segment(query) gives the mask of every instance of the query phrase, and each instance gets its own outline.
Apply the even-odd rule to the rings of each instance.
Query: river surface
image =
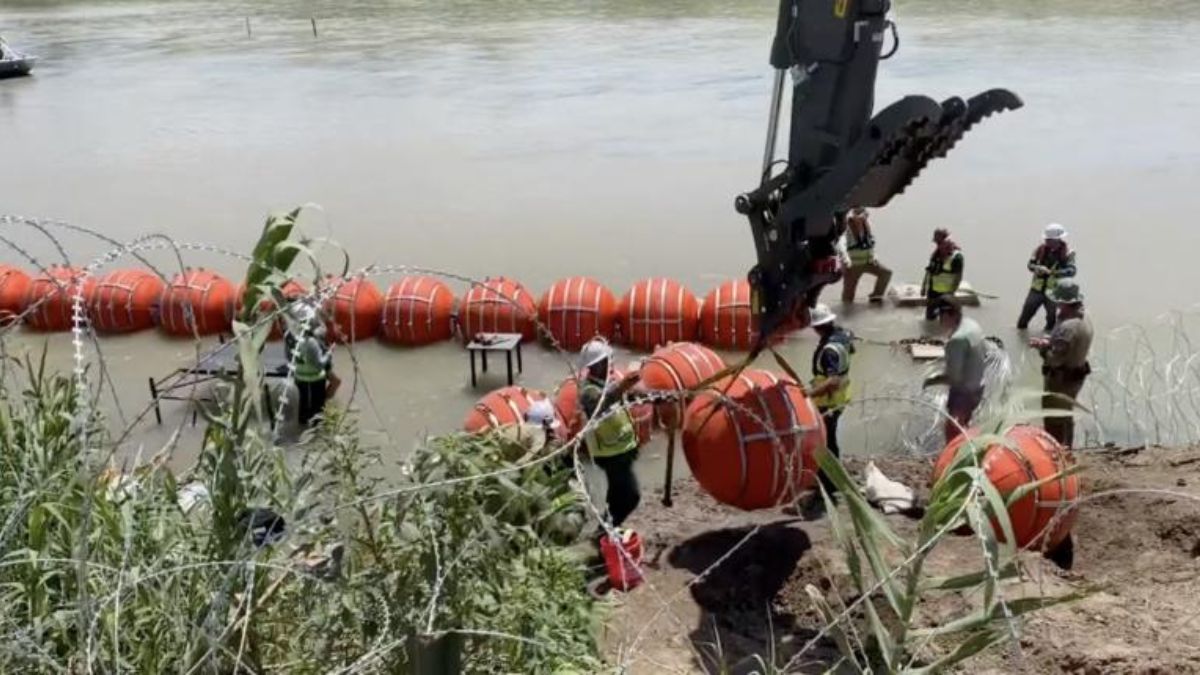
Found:
[[[743,275],[754,259],[748,226],[732,209],[733,195],[754,186],[761,155],[771,73],[766,60],[774,24],[773,0],[419,1],[0,1],[0,30],[15,47],[42,57],[34,77],[0,82],[0,213],[60,219],[123,241],[148,233],[247,252],[267,212],[309,202],[322,206],[303,220],[308,235],[333,237],[355,266],[412,264],[472,276],[509,274],[539,292],[562,275],[592,274],[621,294],[634,279],[658,274],[678,277],[702,296],[721,279]],[[1049,220],[1069,228],[1092,318],[1103,328],[1145,321],[1195,303],[1200,163],[1200,68],[1193,41],[1200,30],[1200,1],[1126,0],[897,0],[901,51],[881,67],[877,100],[884,104],[904,94],[967,95],[999,85],[1021,94],[1027,107],[986,121],[874,219],[882,259],[902,281],[919,281],[933,227],[950,227],[967,253],[968,280],[998,298],[975,313],[988,331],[1004,338],[1029,383],[1037,360],[1022,349],[1012,324],[1028,283],[1024,263]],[[356,349],[361,369],[354,405],[364,411],[363,427],[393,448],[409,448],[420,435],[455,428],[473,400],[464,352],[448,344],[413,353],[370,343]],[[195,354],[191,344],[142,334],[102,341],[119,408],[108,395],[105,405],[115,420],[132,419],[147,402],[146,382]],[[916,311],[860,308],[846,319],[860,334],[879,341],[914,336],[923,330]],[[886,348],[865,346],[855,376],[869,390],[914,377],[913,367]],[[565,361],[530,347],[523,383],[548,388],[567,373]],[[3,236],[44,263],[62,259],[34,228],[7,226]],[[72,261],[87,262],[110,248],[95,239],[53,228]],[[165,427],[143,424],[147,452],[187,417],[181,406],[167,404]],[[852,422],[846,447],[887,449],[889,435]],[[238,276],[245,265],[220,253],[192,251],[185,260]],[[784,350],[802,368],[813,339],[803,335]],[[69,336],[50,337],[51,359],[69,364]],[[0,244],[0,262],[30,266],[20,251]],[[41,338],[9,337],[9,349],[37,347]],[[342,349],[338,368],[350,379],[350,355]],[[339,259],[329,244],[319,258],[332,267]],[[149,255],[168,269],[177,263],[160,251]],[[196,444],[186,425],[183,446]]]

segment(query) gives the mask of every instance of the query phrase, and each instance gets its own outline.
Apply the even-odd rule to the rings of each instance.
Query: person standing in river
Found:
[[[1034,251],[1027,265],[1028,269],[1033,275],[1031,286],[1018,319],[1017,330],[1026,330],[1029,323],[1041,308],[1045,307],[1046,317],[1045,332],[1051,332],[1055,325],[1057,312],[1054,304],[1050,297],[1060,280],[1073,277],[1076,273],[1075,252],[1070,249],[1066,241],[1067,231],[1061,224],[1051,223],[1044,228],[1043,241]]]
[[[922,287],[922,296],[926,298],[926,321],[932,321],[938,318],[940,309],[945,306],[943,299],[953,299],[963,280],[965,262],[961,248],[953,241],[948,230],[944,228],[939,228],[934,231],[933,240],[935,247],[925,271],[925,275]]]
[[[875,277],[874,287],[869,297],[870,303],[882,303],[892,277],[892,271],[880,263],[875,255],[875,239],[868,220],[867,210],[858,206],[847,215],[847,228],[845,234],[845,251],[849,261],[843,273],[842,303],[853,304],[859,281],[864,274]]]
[[[340,384],[340,379],[333,373],[332,350],[328,342],[325,327],[318,309],[310,303],[300,302],[293,311],[294,319],[288,323],[285,333],[286,357],[294,363],[294,377],[298,395],[298,421],[301,427],[309,427],[318,415],[323,413],[328,399],[332,397]]]
[[[945,346],[944,371],[925,380],[924,387],[945,384],[948,388],[944,429],[947,444],[969,427],[971,420],[983,397],[986,347],[983,332],[979,324],[972,319],[963,316],[962,307],[952,300],[942,298],[938,312],[941,327],[948,336]]]
[[[1090,321],[1084,314],[1083,295],[1074,280],[1062,280],[1051,292],[1051,298],[1057,306],[1058,322],[1049,337],[1034,338],[1029,341],[1030,346],[1038,350],[1043,359],[1043,373],[1044,383],[1043,410],[1059,413],[1044,418],[1043,425],[1047,432],[1066,447],[1072,448],[1074,440],[1074,418],[1068,414],[1075,406],[1075,402],[1090,371],[1088,356],[1093,338],[1093,328]]]

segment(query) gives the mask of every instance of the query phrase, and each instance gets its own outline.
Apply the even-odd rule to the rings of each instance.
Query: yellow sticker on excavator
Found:
[[[835,0],[833,9],[835,17],[840,18],[845,18],[849,3],[849,0]]]

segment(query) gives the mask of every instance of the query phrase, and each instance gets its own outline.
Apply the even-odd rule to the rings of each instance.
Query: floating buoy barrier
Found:
[[[175,276],[163,292],[160,304],[160,325],[164,332],[174,336],[212,335],[230,331],[235,305],[236,289],[230,281],[217,273],[202,269],[189,269]]]
[[[400,345],[416,346],[429,344],[450,339],[453,335],[454,324],[455,298],[450,288],[436,278],[425,276],[404,276],[389,287],[384,302],[381,339]]]
[[[493,391],[481,398],[473,407],[463,422],[463,430],[470,433],[477,433],[523,422],[525,414],[534,402],[548,398],[544,393],[518,386],[508,386]]]
[[[1078,475],[1061,476],[1053,480],[1047,480],[1073,467],[1075,462],[1072,454],[1041,428],[1027,425],[1016,425],[1002,434],[1008,442],[989,445],[980,457],[979,464],[993,486],[1006,498],[1021,486],[1042,482],[1036,489],[1008,506],[1008,514],[1018,548],[1052,551],[1068,537],[1077,515],[1076,505],[1080,492],[1080,480]],[[936,484],[968,441],[977,437],[979,432],[972,430],[968,434],[959,436],[943,450],[933,470],[932,482]],[[1003,532],[994,524],[997,539],[1004,540]]]
[[[258,309],[255,313],[256,318],[263,318],[277,312],[279,316],[272,322],[271,331],[268,336],[268,340],[278,340],[282,338],[286,327],[286,320],[282,315],[282,311],[287,309],[278,307],[274,297],[269,294],[264,294],[258,302]],[[309,294],[306,286],[297,280],[289,279],[278,288],[285,301],[290,302],[301,298]],[[247,288],[243,282],[238,288],[235,303],[236,313],[240,314],[244,306],[244,299]]]
[[[461,327],[463,340],[469,342],[477,333],[520,333],[525,341],[535,338],[537,309],[533,297],[525,287],[518,282],[504,277],[487,278],[481,284],[473,284],[464,296],[459,309],[459,323]]]
[[[364,278],[345,280],[335,277],[331,277],[326,280],[326,284],[336,284],[336,289],[333,295],[325,301],[324,308],[329,332],[338,343],[355,342],[372,338],[378,333],[382,319],[384,299],[382,294],[375,284]]]
[[[98,280],[88,302],[88,315],[96,331],[103,333],[126,333],[150,329],[159,321],[160,307],[165,284],[158,275],[142,269],[120,269],[112,271]]]
[[[71,330],[73,326],[73,301],[79,289],[80,279],[83,274],[82,270],[66,266],[50,266],[46,273],[34,277],[28,284],[24,306],[32,311],[26,316],[26,324],[35,331],[54,332]],[[95,279],[89,276],[83,282],[82,292],[86,308],[86,304],[95,286]]]
[[[0,265],[0,323],[5,323],[20,315],[23,310],[28,289],[31,279],[25,272],[18,268],[6,265]]]
[[[669,343],[695,340],[697,335],[699,305],[695,296],[678,281],[664,278],[651,278],[636,283],[621,300],[618,313],[621,341],[633,348],[648,351]]]
[[[715,288],[706,296],[701,306],[699,328],[700,340],[710,346],[721,349],[750,350],[758,338],[757,322],[753,315],[751,305],[751,290],[748,281],[740,279],[726,281]]]
[[[617,301],[612,292],[599,282],[589,277],[571,277],[555,282],[542,296],[538,309],[539,319],[560,347],[569,351],[579,351],[588,340],[598,336],[611,340],[617,316]]]
[[[692,389],[721,372],[726,366],[722,359],[709,348],[695,343],[682,342],[668,345],[659,349],[642,361],[640,368],[640,387],[649,392],[681,394]],[[673,426],[679,423],[687,401],[677,400],[669,403],[659,404],[658,415],[664,425]]]
[[[816,484],[817,470],[815,454],[825,443],[825,429],[819,413],[798,383],[763,370],[747,369],[731,384],[726,380],[699,394],[687,408],[682,433],[682,444],[689,467],[701,487],[719,502],[745,510],[769,508],[792,501]],[[725,400],[717,394],[728,387]]]
[[[567,439],[574,438],[582,429],[585,419],[581,414],[578,402],[579,383],[586,378],[586,371],[580,371],[576,377],[567,377],[554,392],[554,403],[556,411],[565,424]],[[644,444],[650,440],[653,432],[655,420],[653,403],[640,403],[629,406],[630,415],[633,420],[640,444]],[[631,369],[612,368],[609,375],[609,381],[615,383],[621,381]]]

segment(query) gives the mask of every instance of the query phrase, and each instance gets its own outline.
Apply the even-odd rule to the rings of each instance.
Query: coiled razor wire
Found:
[[[1192,323],[1200,322],[1200,314],[1195,311],[1166,314],[1151,327],[1124,327],[1105,333],[1093,348],[1092,374],[1082,402],[1087,411],[1082,426],[1088,442],[1186,445],[1200,440],[1200,374],[1191,338]],[[926,454],[940,449],[945,391],[917,389],[911,373],[892,368],[873,378],[853,373],[861,392],[855,405],[862,427],[898,414],[902,420],[898,444],[883,448]],[[618,536],[606,514],[596,506],[582,471],[582,439],[609,416],[635,406],[684,403],[698,391],[644,393],[628,396],[623,403],[589,417],[581,433],[557,449],[493,473],[426,484],[410,484],[336,506],[349,509],[369,500],[384,499],[404,493],[484,479],[547,462],[568,453],[575,455],[576,484],[585,505],[610,537]],[[185,270],[184,252],[205,252],[247,262],[250,256],[208,244],[179,242],[163,235],[146,235],[121,244],[95,230],[66,223],[15,216],[0,216],[0,226],[23,225],[37,230],[51,241],[65,264],[71,264],[66,249],[51,230],[58,229],[89,235],[114,247],[82,268],[87,276],[127,255],[139,259],[165,280],[165,275],[142,257],[143,252],[171,250],[181,273]],[[120,405],[98,341],[87,319],[81,283],[77,283],[72,298],[74,376],[82,414],[76,429],[86,453],[80,470],[94,471],[100,468],[86,421],[99,402],[101,389],[89,389],[88,359],[99,361],[102,382],[107,375],[115,403]],[[462,275],[407,265],[369,266],[329,278],[296,300],[322,305],[347,281],[381,275],[423,273],[483,287],[488,283]],[[985,399],[978,416],[984,419],[999,414],[1005,408],[1016,368],[1004,350],[991,344],[986,354]],[[671,598],[647,580],[647,589],[660,606],[655,618],[645,624],[623,655],[621,667],[629,666],[650,625],[662,614],[683,627],[672,607],[672,599],[702,580],[760,532],[758,525]],[[729,406],[761,428],[788,472],[795,470],[788,447],[771,424],[715,387],[708,387],[714,405]],[[849,606],[793,656],[791,664],[815,646],[819,638],[850,617],[852,611],[911,562],[911,557]],[[351,343],[346,346],[353,362],[355,379],[350,402],[361,388],[374,412],[382,421]],[[577,377],[572,357],[558,346],[548,328],[538,321],[538,330],[573,377]],[[93,669],[95,622],[85,601],[86,664]],[[403,643],[379,644],[346,672],[357,671]],[[0,236],[0,242],[45,273],[47,266],[7,236]],[[108,460],[152,407],[153,401],[127,426],[108,450]],[[183,571],[169,568],[118,585],[119,595],[154,577]],[[76,564],[80,574],[88,574],[85,548],[74,558],[45,564]],[[275,412],[271,444],[278,442],[286,407],[281,404]],[[284,386],[294,388],[294,371],[300,350],[291,350]],[[231,575],[265,565],[252,560],[230,562]],[[259,326],[276,320],[291,307],[278,307],[258,318]],[[979,538],[988,569],[997,574],[986,541]],[[0,328],[0,349],[4,349],[5,339],[16,324]],[[236,349],[236,340],[217,346],[215,350]],[[201,357],[199,336],[194,336],[198,361]],[[1011,635],[1017,633],[1005,606]],[[0,544],[9,530],[7,525],[0,530]],[[28,640],[20,631],[7,637]],[[177,443],[182,427],[167,444]],[[124,578],[129,570],[112,570]],[[466,632],[490,634],[485,628]],[[493,633],[499,638],[520,638]],[[321,268],[313,261],[319,279]]]

